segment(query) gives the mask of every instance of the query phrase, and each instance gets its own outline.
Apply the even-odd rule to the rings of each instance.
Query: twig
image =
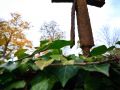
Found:
[[[96,64],[96,65],[100,64],[109,63],[114,60],[103,60],[105,61],[101,61],[91,62],[84,62],[80,63],[68,64],[56,63],[51,64],[48,66],[83,66]]]

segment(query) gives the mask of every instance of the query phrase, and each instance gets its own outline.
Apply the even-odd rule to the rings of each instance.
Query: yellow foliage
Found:
[[[0,46],[5,45],[5,39],[0,38]]]
[[[0,24],[0,46],[3,47],[4,50],[4,47],[7,47],[5,46],[6,44],[8,49],[10,44],[11,45],[14,47],[18,46],[17,47],[17,49],[27,47],[32,48],[32,44],[31,41],[28,40],[23,32],[25,30],[29,29],[29,23],[25,21],[24,22],[21,18],[21,15],[16,13],[11,13],[12,19],[8,21],[1,21]],[[14,51],[14,48],[13,49]]]

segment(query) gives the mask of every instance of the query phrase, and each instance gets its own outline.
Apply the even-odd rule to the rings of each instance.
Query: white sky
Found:
[[[69,3],[51,3],[51,0],[0,0],[0,18],[7,19],[11,18],[10,17],[10,13],[17,12],[21,14],[24,19],[32,23],[30,24],[34,26],[28,33],[27,32],[29,39],[33,41],[36,46],[39,42],[40,33],[38,33],[39,30],[41,26],[44,22],[49,22],[53,20],[57,22],[61,30],[66,31],[68,39],[69,39],[70,25],[70,20],[71,4]],[[99,8],[92,6],[88,6],[91,22],[92,27],[94,36],[96,37],[96,32],[100,30],[100,27],[101,29],[103,25],[109,25],[113,27],[120,27],[120,14],[119,10],[120,6],[120,0],[106,0],[106,4],[101,8]]]

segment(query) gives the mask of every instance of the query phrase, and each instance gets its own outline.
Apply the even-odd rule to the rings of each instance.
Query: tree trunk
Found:
[[[9,43],[7,42],[5,45],[3,52],[3,54],[2,58],[5,59],[6,59],[6,54],[7,48]]]

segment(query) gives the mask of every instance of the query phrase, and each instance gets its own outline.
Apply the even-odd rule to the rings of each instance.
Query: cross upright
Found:
[[[52,2],[57,2],[55,3],[60,2],[71,2],[73,3],[74,1],[75,5],[75,9],[77,18],[78,32],[80,42],[80,46],[83,52],[83,55],[87,57],[90,56],[90,49],[94,46],[94,42],[93,37],[91,25],[88,11],[87,4],[90,5],[98,7],[102,7],[105,3],[105,0],[52,0]]]

